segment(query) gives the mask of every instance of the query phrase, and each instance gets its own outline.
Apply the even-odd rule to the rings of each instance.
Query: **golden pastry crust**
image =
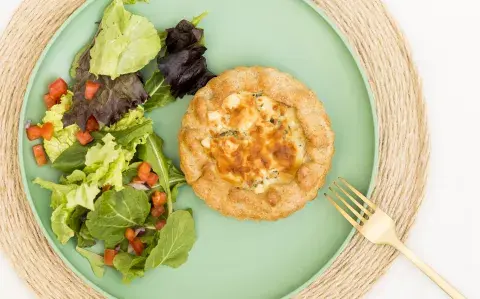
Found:
[[[227,71],[212,80],[196,93],[183,119],[179,137],[179,146],[181,165],[187,181],[193,188],[196,194],[210,206],[225,215],[241,219],[266,220],[275,220],[286,217],[304,207],[307,202],[315,198],[319,189],[324,185],[334,152],[334,136],[329,119],[322,104],[311,90],[291,76],[272,68],[256,67],[239,67]],[[262,101],[273,103],[274,109],[264,110]],[[268,112],[277,113],[271,119]],[[277,174],[271,181],[271,173]],[[279,171],[283,179],[278,178]]]

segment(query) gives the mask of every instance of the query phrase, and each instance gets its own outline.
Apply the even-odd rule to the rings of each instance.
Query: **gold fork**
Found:
[[[345,218],[367,239],[374,244],[384,244],[392,246],[402,253],[452,298],[456,299],[465,297],[431,268],[421,260],[409,249],[400,241],[396,233],[395,224],[391,217],[386,214],[360,192],[352,186],[343,178],[338,178],[341,183],[333,182],[335,188],[329,187],[330,195],[325,193],[326,197]],[[331,197],[332,194],[354,215],[360,220],[356,221]],[[347,197],[363,213],[360,213],[355,209],[348,202],[340,193]],[[352,195],[351,192],[364,202],[363,204]]]

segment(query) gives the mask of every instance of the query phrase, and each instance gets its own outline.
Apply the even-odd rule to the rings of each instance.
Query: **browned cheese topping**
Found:
[[[208,119],[211,130],[209,137],[202,140],[202,145],[216,161],[217,170],[221,177],[235,186],[246,189],[253,190],[257,193],[264,193],[270,184],[290,182],[303,162],[305,154],[305,138],[301,127],[298,122],[295,109],[280,103],[260,94],[244,92],[233,94],[224,99],[220,109],[208,112]]]

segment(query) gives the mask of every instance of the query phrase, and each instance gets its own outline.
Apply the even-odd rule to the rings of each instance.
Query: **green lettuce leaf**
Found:
[[[70,125],[64,129],[54,132],[54,136],[49,140],[44,139],[44,147],[47,154],[51,161],[55,162],[58,157],[71,146],[76,142],[76,134],[79,130],[78,125]]]
[[[146,92],[149,94],[149,98],[144,105],[146,111],[151,111],[157,108],[163,107],[175,101],[175,97],[173,97],[170,91],[170,87],[165,81],[165,79],[161,72],[156,71],[148,81],[146,82],[145,87]]]
[[[131,282],[135,278],[144,276],[144,267],[146,258],[142,256],[137,256],[131,255],[127,253],[118,253],[115,257],[113,261],[114,266],[119,272],[123,274],[122,282],[127,284]]]
[[[155,58],[161,47],[160,39],[153,24],[144,17],[132,14],[125,9],[122,0],[114,0],[105,10],[103,18],[100,27],[100,31],[95,40],[95,44],[90,52],[92,60],[91,61],[90,72],[96,75],[107,75],[114,79],[123,74],[127,74],[137,72]]]
[[[58,184],[38,178],[36,178],[33,182],[43,188],[52,191],[51,200],[50,204],[51,208],[55,210],[58,207],[67,203],[67,194],[79,187],[75,185],[66,185]]]
[[[75,134],[78,132],[79,128],[77,125],[71,125],[65,128],[64,128],[62,120],[64,114],[69,108],[72,104],[72,100],[73,94],[69,91],[67,94],[62,96],[60,103],[53,106],[50,110],[46,111],[45,115],[43,119],[43,123],[49,122],[54,125],[54,134],[51,140],[44,140],[44,147],[47,154],[53,163],[61,154],[63,152],[76,142]]]
[[[83,169],[85,166],[85,158],[89,148],[94,146],[109,133],[115,138],[115,142],[121,146],[124,151],[126,161],[130,161],[135,153],[137,145],[142,144],[146,142],[146,137],[153,132],[153,123],[151,119],[144,117],[144,110],[141,106],[136,109],[132,110],[124,115],[119,121],[110,127],[106,126],[100,131],[91,133],[96,140],[87,146],[83,146],[77,142],[76,142],[62,153],[53,163],[53,167],[66,173],[70,173],[76,169]]]
[[[69,184],[82,183],[86,181],[86,174],[82,171],[78,170],[74,170],[69,176],[65,177],[65,178],[64,182],[61,183],[65,184]]]
[[[141,226],[145,221],[150,212],[151,207],[147,195],[143,192],[126,186],[122,191],[116,192],[112,190],[103,193],[95,203],[95,210],[88,214],[86,224],[89,231],[95,239],[103,240],[110,245],[114,243],[117,244],[123,241],[126,228],[137,226]]]
[[[153,131],[153,123],[151,119],[145,117],[143,107],[137,107],[137,109],[133,110],[126,114],[123,118],[113,125],[109,127],[105,127],[99,134],[109,133],[114,136],[117,143],[121,145],[124,150],[125,158],[126,161],[130,161],[133,157],[136,151],[137,146],[145,143],[147,138]]]
[[[187,261],[190,250],[192,249],[196,239],[194,224],[194,220],[189,212],[180,210],[173,213],[168,217],[166,226],[160,231],[160,235],[157,246],[152,250],[145,263],[145,270],[149,270],[157,267],[160,265],[165,265],[176,269]]]
[[[43,123],[49,122],[54,125],[54,131],[58,131],[64,128],[62,120],[64,113],[70,108],[72,104],[73,94],[71,91],[68,91],[67,94],[63,95],[59,104],[57,104],[51,107],[50,110],[47,110],[43,119],[42,120]]]
[[[74,231],[68,226],[68,222],[70,217],[72,213],[72,209],[68,209],[64,203],[55,209],[52,214],[51,219],[51,223],[52,229],[56,236],[58,240],[61,244],[66,244],[74,235]]]
[[[86,166],[94,169],[99,167],[105,164],[105,162],[110,163],[114,161],[118,156],[119,152],[115,148],[117,144],[114,140],[115,139],[111,134],[107,134],[102,138],[103,144],[97,144],[89,149],[86,155],[85,160],[85,164]]]
[[[125,152],[121,151],[118,158],[114,162],[110,164],[107,172],[101,181],[101,186],[108,185],[113,186],[117,192],[124,188],[123,187],[123,179],[122,174],[123,170],[127,168],[128,164],[125,157]]]
[[[100,190],[97,185],[98,184],[93,183],[93,184],[84,183],[80,185],[76,189],[72,191],[67,194],[67,205],[66,203],[67,208],[72,209],[79,205],[84,207],[90,210],[94,210],[94,201],[96,197],[100,192]]]
[[[84,172],[88,173],[87,182],[94,183],[100,186],[109,185],[113,186],[118,191],[123,189],[122,173],[123,169],[127,167],[127,163],[124,152],[117,144],[114,140],[115,138],[110,134],[106,134],[102,140],[103,144],[99,143],[89,149],[85,158],[85,167]]]
[[[78,253],[88,260],[92,269],[92,270],[97,277],[102,278],[105,272],[105,268],[104,259],[103,257],[94,253],[79,247],[76,248],[76,249]]]
[[[74,184],[64,185],[60,184],[56,184],[52,182],[46,181],[40,178],[36,178],[33,182],[48,190],[52,191],[52,200],[51,204],[52,208],[56,208],[60,205],[65,205],[67,209],[72,210],[79,205],[84,207],[90,210],[94,210],[94,202],[95,198],[100,191],[100,190],[96,184],[92,184],[84,183],[80,185]]]
[[[122,131],[130,128],[137,125],[142,124],[148,121],[150,119],[145,118],[144,115],[144,109],[140,106],[135,109],[130,110],[129,112],[124,115],[121,119],[114,124],[108,127],[105,127],[104,130],[109,131]]]

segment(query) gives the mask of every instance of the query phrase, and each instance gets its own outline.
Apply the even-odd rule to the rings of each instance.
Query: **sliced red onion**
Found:
[[[119,252],[121,248],[120,244],[119,244],[115,247],[115,251]]]
[[[135,236],[142,236],[145,232],[145,228],[141,227],[139,229],[138,227],[135,231]]]
[[[131,183],[128,185],[134,188],[134,189],[142,191],[146,191],[151,190],[148,187],[143,184],[137,183]]]
[[[31,120],[27,120],[25,123],[25,129],[28,129],[31,125],[32,121]]]
[[[135,254],[135,252],[133,248],[130,243],[129,243],[127,251],[129,254]]]

